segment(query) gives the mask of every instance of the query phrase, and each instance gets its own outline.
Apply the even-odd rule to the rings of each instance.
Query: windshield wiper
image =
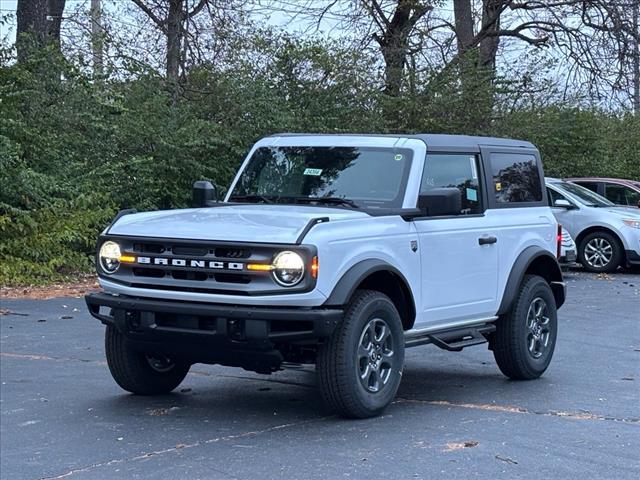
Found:
[[[272,204],[275,202],[267,196],[259,195],[232,195],[229,200],[236,200],[241,201],[256,202],[260,201],[267,204]]]
[[[277,199],[280,200],[290,200],[296,203],[322,203],[332,205],[346,205],[353,208],[362,208],[352,200],[346,198],[338,197],[317,197],[295,196],[284,196]]]
[[[277,195],[271,195],[267,196],[263,195],[231,195],[230,201],[262,202],[267,204],[284,203],[288,202],[301,204],[312,203],[317,203],[335,205],[346,205],[352,208],[362,208],[352,200],[340,197],[317,197]]]

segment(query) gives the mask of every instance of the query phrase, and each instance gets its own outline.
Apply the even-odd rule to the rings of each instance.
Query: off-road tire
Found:
[[[622,262],[624,258],[624,254],[623,247],[618,238],[608,232],[602,231],[596,231],[586,235],[581,241],[578,251],[578,259],[585,270],[597,273],[608,273],[615,272]],[[611,246],[610,260],[603,266],[592,265],[587,259],[588,252],[586,250],[590,244],[599,241],[606,242],[602,244]]]
[[[400,383],[404,361],[404,333],[399,313],[391,300],[379,291],[361,290],[355,293],[345,312],[342,322],[338,325],[330,338],[320,346],[317,359],[318,380],[323,399],[330,407],[341,415],[348,418],[366,418],[378,415],[389,405],[396,395]],[[366,388],[376,388],[362,385],[368,381],[360,378],[363,368],[360,346],[361,342],[367,343],[370,336],[365,332],[374,320],[380,328],[388,327],[390,342],[384,344],[393,347],[385,352],[387,361],[380,371],[388,372],[387,382],[380,386],[379,391],[373,393]],[[385,341],[371,343],[379,345]]]
[[[113,326],[107,326],[105,334],[105,347],[108,366],[113,378],[121,388],[132,393],[140,395],[156,395],[169,393],[181,383],[189,371],[190,364],[176,361],[164,371],[153,368],[146,354],[132,348],[127,343],[124,336]]]
[[[506,376],[515,380],[522,380],[535,379],[542,375],[547,368],[553,356],[557,335],[557,312],[555,300],[550,286],[544,278],[536,275],[526,275],[523,280],[516,299],[509,312],[501,317],[496,324],[496,330],[493,335],[492,342],[494,357],[501,372]],[[528,325],[529,321],[528,315],[536,299],[541,299],[546,306],[546,318],[548,318],[548,343],[538,359],[534,356],[540,352],[530,352],[530,339],[535,337]],[[537,301],[536,306],[541,304]]]

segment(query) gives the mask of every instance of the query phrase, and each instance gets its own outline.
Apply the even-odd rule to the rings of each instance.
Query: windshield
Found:
[[[412,150],[406,149],[356,147],[303,147],[261,147],[254,152],[229,197],[230,201],[274,203],[300,203],[344,206],[350,208],[401,208],[412,157]]]
[[[588,206],[603,207],[615,206],[615,204],[611,202],[604,197],[586,188],[579,185],[567,182],[558,182],[553,184],[558,187],[577,198],[578,201]]]

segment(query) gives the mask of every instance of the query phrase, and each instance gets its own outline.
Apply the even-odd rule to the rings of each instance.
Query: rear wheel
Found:
[[[378,415],[388,406],[395,396],[400,383],[404,361],[404,334],[399,314],[390,299],[380,292],[363,290],[356,292],[345,313],[343,320],[326,343],[322,345],[318,354],[317,367],[321,392],[327,404],[342,415],[351,418],[365,418]]]
[[[174,360],[162,355],[144,353],[134,349],[126,342],[125,338],[115,327],[107,326],[105,336],[105,347],[108,366],[113,377],[120,387],[130,392],[141,395],[154,395],[168,393],[175,389],[183,381],[189,370],[190,364]]]
[[[547,368],[552,358],[555,347],[557,332],[557,313],[555,301],[551,288],[544,278],[534,275],[526,275],[519,290],[518,296],[510,311],[497,322],[493,340],[493,351],[495,360],[502,373],[510,378],[523,380],[538,378]]]
[[[596,231],[585,236],[580,243],[579,254],[579,258],[581,263],[586,270],[593,272],[603,272],[607,273],[614,272],[621,263],[623,256],[623,250],[619,241],[612,234],[602,231]]]

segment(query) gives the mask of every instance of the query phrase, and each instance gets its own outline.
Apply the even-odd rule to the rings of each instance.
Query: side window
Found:
[[[597,182],[585,182],[579,181],[581,182],[574,182],[594,192],[594,193],[598,193],[598,186],[599,186]]]
[[[493,191],[497,203],[502,204],[528,202],[540,202],[543,198],[543,193],[537,161],[533,155],[513,153],[492,153],[490,162],[493,181]]]
[[[640,194],[628,187],[622,185],[612,184],[605,184],[605,195],[607,199],[619,205],[626,205],[637,206],[640,199]]]
[[[547,188],[547,193],[549,197],[549,203],[551,207],[553,207],[556,200],[567,200],[563,195],[549,188]]]
[[[470,154],[427,154],[421,185],[420,193],[425,193],[434,188],[455,187],[460,190],[462,198],[462,206],[461,215],[476,214],[482,213],[480,185],[478,178],[478,159],[476,155]]]

